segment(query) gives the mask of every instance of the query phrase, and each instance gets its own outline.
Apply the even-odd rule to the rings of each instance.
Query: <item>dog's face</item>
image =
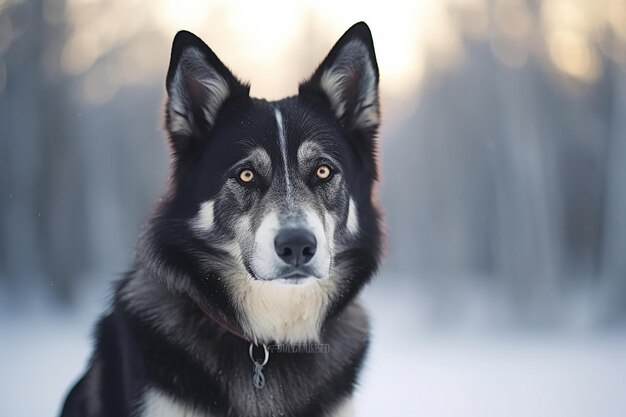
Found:
[[[199,163],[207,168],[206,175],[214,181],[214,192],[201,197],[199,210],[191,221],[193,232],[212,246],[221,249],[231,257],[241,261],[241,265],[254,280],[273,281],[288,285],[303,285],[312,280],[329,279],[334,254],[341,242],[357,232],[358,226],[355,203],[351,200],[343,172],[348,170],[351,155],[341,156],[351,150],[337,145],[340,132],[333,125],[312,114],[308,115],[288,100],[282,103],[251,102],[245,110],[237,109],[239,122],[214,129],[216,142],[228,144],[228,148],[206,147],[204,160]],[[226,159],[224,166],[217,166],[211,160],[216,153]]]
[[[236,321],[247,334],[259,340],[300,342],[317,338],[324,320],[328,314],[344,306],[370,277],[377,265],[380,236],[377,213],[372,201],[372,189],[376,178],[375,137],[379,121],[378,98],[378,71],[369,29],[362,23],[354,26],[342,37],[310,79],[299,86],[299,95],[274,102],[250,98],[247,86],[238,81],[198,37],[182,31],[175,37],[167,80],[166,126],[172,146],[174,163],[171,187],[151,227],[150,242],[152,263],[176,272],[165,277],[167,285],[207,302],[226,320]]]

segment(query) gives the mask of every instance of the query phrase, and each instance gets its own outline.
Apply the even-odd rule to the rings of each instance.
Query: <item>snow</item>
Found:
[[[0,320],[0,333],[2,337],[0,344],[0,370],[2,377],[0,381],[0,417],[36,417],[55,416],[59,414],[62,400],[73,381],[77,380],[85,365],[89,355],[91,324],[82,319],[56,311],[41,312],[23,317],[8,317],[5,313]]]
[[[533,335],[481,339],[461,337],[424,336],[422,340],[405,341],[406,346],[396,346],[389,340],[377,340],[374,344],[359,393],[357,403],[358,416],[388,415],[454,417],[488,416],[535,417],[626,416],[626,337],[605,335],[580,339],[576,338]]]
[[[473,332],[443,331],[437,328],[419,329],[408,318],[414,306],[407,295],[392,301],[387,292],[381,297],[369,290],[366,298],[374,319],[373,330],[373,343],[356,398],[356,409],[359,416],[481,417],[498,416],[517,417],[576,417],[581,416],[620,417],[626,415],[626,332],[614,330],[577,333],[527,331]],[[82,372],[90,352],[90,333],[102,301],[85,302],[90,308],[82,308],[77,312],[65,312],[54,309],[41,309],[37,312],[11,316],[4,311],[0,320],[0,372],[0,417],[40,417],[57,415],[66,391]]]

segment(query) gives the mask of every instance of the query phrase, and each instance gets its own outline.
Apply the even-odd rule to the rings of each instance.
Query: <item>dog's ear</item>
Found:
[[[321,97],[331,108],[336,118],[348,129],[362,138],[373,139],[379,125],[379,73],[371,33],[368,26],[363,22],[359,22],[350,28],[333,47],[328,55],[310,78],[300,85],[299,92],[301,96],[314,96]]]
[[[210,132],[216,120],[218,113],[227,100],[242,96],[249,96],[249,86],[240,82],[217,57],[213,51],[197,36],[187,31],[180,31],[175,36],[172,47],[171,58],[166,81],[167,96],[166,111],[166,128],[169,133],[175,151],[179,150],[187,144]]]

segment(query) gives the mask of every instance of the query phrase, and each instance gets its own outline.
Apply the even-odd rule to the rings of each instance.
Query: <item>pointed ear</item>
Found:
[[[301,96],[312,95],[324,98],[331,108],[336,117],[347,128],[359,134],[374,137],[379,124],[379,93],[378,89],[379,73],[371,33],[368,26],[363,22],[359,22],[350,28],[338,41],[310,79],[301,84],[299,90]]]
[[[166,115],[166,128],[169,133],[175,150],[184,143],[195,137],[210,131],[214,124],[218,113],[226,101],[238,96],[248,96],[249,86],[242,84],[226,67],[217,57],[213,51],[198,37],[188,31],[180,31],[174,38],[166,83],[167,92]]]

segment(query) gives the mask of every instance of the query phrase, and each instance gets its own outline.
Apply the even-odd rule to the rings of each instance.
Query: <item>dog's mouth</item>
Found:
[[[270,277],[262,277],[257,274],[249,264],[248,262],[244,262],[244,265],[247,272],[252,279],[260,281],[266,281],[277,282],[285,284],[294,285],[302,284],[309,281],[322,279],[322,277],[310,268],[306,266],[300,267],[289,267],[283,268],[276,274]]]

